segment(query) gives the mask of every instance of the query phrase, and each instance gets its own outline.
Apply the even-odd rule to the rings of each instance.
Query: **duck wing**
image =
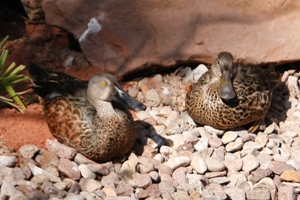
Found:
[[[54,92],[60,93],[63,94],[68,94],[77,97],[86,97],[86,92],[88,84],[88,83],[89,82],[80,80],[72,76],[59,72],[54,72],[50,70],[39,67],[38,65],[32,62],[31,62],[28,67],[29,71],[29,74],[31,81],[33,84],[32,88],[38,95],[44,99],[45,98],[50,94]]]

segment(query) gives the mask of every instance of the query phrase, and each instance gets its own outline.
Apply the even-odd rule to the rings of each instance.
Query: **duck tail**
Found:
[[[41,97],[44,98],[49,94],[54,91],[52,85],[48,83],[51,72],[52,71],[48,70],[42,68],[33,62],[30,62],[28,67],[29,75],[30,80],[33,85],[32,86],[33,90]]]

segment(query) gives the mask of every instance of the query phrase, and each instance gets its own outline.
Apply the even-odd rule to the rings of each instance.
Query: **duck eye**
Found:
[[[100,85],[103,86],[107,85],[106,84],[106,82],[104,81],[100,81]]]

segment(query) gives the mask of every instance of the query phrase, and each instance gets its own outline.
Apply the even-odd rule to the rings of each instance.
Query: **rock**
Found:
[[[121,168],[121,179],[125,181],[126,182],[133,179],[133,176],[135,172],[136,164],[137,166],[137,161],[131,160],[129,160],[124,162]]]
[[[248,141],[244,143],[243,150],[247,151],[247,149],[251,149],[253,151],[254,150],[258,150],[262,149],[262,148],[261,144],[255,142],[249,141]]]
[[[235,173],[233,174],[228,177],[230,181],[231,182],[227,185],[230,187],[240,187],[240,185],[247,181],[247,179],[244,174],[240,173]]]
[[[184,183],[188,183],[188,180],[186,176],[187,170],[186,168],[182,167],[181,167],[177,169],[173,172],[172,177],[178,184],[180,186],[186,184]]]
[[[112,165],[112,163],[108,162],[110,163],[98,164],[99,163],[91,164],[87,164],[87,167],[92,171],[97,174],[101,175],[105,175],[104,176],[109,174],[110,170],[109,169],[110,165]]]
[[[146,99],[150,101],[152,101],[156,103],[160,103],[161,100],[159,95],[157,91],[154,89],[150,89],[146,94]]]
[[[217,177],[209,179],[210,184],[211,183],[215,183],[220,184],[220,185],[229,183],[231,181],[226,177]]]
[[[265,177],[269,177],[272,173],[272,171],[268,168],[269,169],[265,169],[257,168],[256,170],[251,172],[251,174],[254,176],[250,179],[249,180],[254,182],[255,183],[256,183],[261,180],[261,179]]]
[[[173,182],[167,181],[162,181],[158,184],[159,188],[159,189],[163,197],[163,199],[165,199],[164,197],[168,196],[175,192],[175,188],[172,183]]]
[[[25,200],[26,198],[21,192],[16,189],[12,183],[7,183],[9,182],[4,181],[1,186],[1,196],[4,197],[11,197],[8,199],[19,199],[23,200],[23,199]]]
[[[19,150],[21,155],[25,158],[32,158],[37,154],[39,150],[37,146],[33,145],[25,145],[21,146]]]
[[[192,200],[192,199],[187,192],[188,191],[181,190],[177,190],[177,191],[171,194],[171,196],[172,196],[174,200],[181,200],[183,199],[188,200]]]
[[[233,154],[229,153],[228,152],[225,156],[225,160],[224,163],[229,172],[236,171],[240,171],[242,169],[243,163],[242,159]]]
[[[208,183],[208,179],[204,175],[194,174],[187,174],[187,177],[190,185],[194,186],[198,191],[199,192],[203,190],[204,189],[204,185],[207,185]]]
[[[15,166],[15,165],[18,161],[16,157],[14,156],[0,156],[0,166],[8,167],[12,167]]]
[[[273,157],[267,154],[261,153],[256,157],[256,158],[260,164],[260,168],[263,169],[267,169],[269,166],[271,162],[272,158]]]
[[[256,157],[251,154],[250,154],[246,155],[246,156],[242,158],[243,162],[243,166],[242,168],[243,170],[248,172],[252,171],[258,167],[259,166],[259,162],[257,161]]]
[[[199,81],[198,80],[202,75],[208,71],[208,69],[205,65],[201,64],[199,65],[194,69],[193,70],[193,82]]]
[[[81,190],[83,191],[92,192],[98,189],[101,189],[102,186],[100,182],[93,179],[87,178],[81,178],[79,183],[80,185]]]
[[[266,189],[262,188],[258,188],[256,189],[255,189],[247,191],[246,195],[247,199],[252,200],[252,199],[259,200],[266,200],[271,199],[270,192]]]
[[[256,137],[255,139],[255,143],[261,144],[260,145],[261,147],[265,147],[267,143],[269,138],[267,133],[259,132]]]
[[[151,185],[152,183],[152,182],[151,178],[149,174],[142,174],[136,173],[133,175],[133,179],[127,182],[134,188],[145,188]]]
[[[134,190],[133,187],[130,186],[130,184],[124,182],[120,182],[120,185],[119,183],[116,189],[116,192],[117,196],[130,196],[131,192],[132,194]]]
[[[102,185],[106,188],[114,188],[117,183],[119,183],[120,179],[118,175],[116,173],[112,172],[106,176],[103,176],[101,180],[101,185]]]
[[[159,172],[153,171],[149,173],[149,174],[151,178],[154,182],[159,182],[160,178],[159,174],[157,173]]]
[[[192,160],[191,162],[191,166],[194,170],[200,174],[204,174],[207,170],[207,166],[203,158],[197,155],[194,155]]]
[[[83,164],[80,164],[78,167],[79,171],[80,171],[83,178],[90,179],[94,179],[96,178],[96,174],[89,169],[87,165]]]
[[[272,161],[269,166],[269,167],[275,174],[280,175],[285,171],[288,170],[293,170],[293,167],[285,163],[274,161]]]
[[[67,30],[79,40],[82,51],[89,61],[96,66],[109,66],[111,71],[117,75],[121,76],[136,69],[147,68],[152,65],[157,64],[169,67],[174,66],[178,60],[183,61],[208,63],[212,61],[221,50],[230,49],[236,58],[243,58],[246,62],[263,63],[296,60],[300,57],[299,52],[295,51],[299,46],[284,45],[280,52],[275,50],[285,44],[297,44],[298,36],[289,36],[289,32],[296,31],[290,27],[298,27],[298,5],[290,1],[282,5],[278,2],[251,2],[246,9],[242,1],[237,2],[233,1],[228,2],[230,6],[219,4],[218,0],[211,1],[204,6],[199,2],[194,0],[186,4],[180,1],[167,5],[154,2],[144,2],[134,1],[129,5],[123,2],[104,3],[100,2],[85,2],[85,10],[80,10],[75,14],[71,11],[81,5],[79,1],[72,2],[58,3],[53,0],[48,0],[42,3],[47,23]],[[214,32],[216,28],[220,30],[227,30],[240,31],[236,38],[225,31]],[[237,49],[232,47],[235,41],[244,41],[248,39],[246,44]],[[279,9],[278,16],[272,20],[265,20],[273,16],[273,9]],[[204,27],[199,26],[199,22],[193,18],[201,13],[201,24],[208,24]],[[249,43],[258,51],[248,52]],[[241,23],[233,23],[230,17],[239,19]],[[181,38],[185,38],[188,32],[190,36],[182,42]],[[214,23],[208,23],[212,21],[219,21],[218,25]],[[100,57],[97,52],[104,52]],[[260,30],[259,34],[253,30]],[[254,37],[248,38],[249,34]],[[129,25],[124,28],[124,24]],[[278,38],[283,38],[279,42]]]
[[[268,190],[272,200],[273,199],[277,196],[276,195],[277,189],[275,184],[273,180],[271,178],[267,177],[262,179],[259,182],[254,185],[253,184],[253,189],[266,189]]]
[[[160,192],[158,184],[153,184],[138,193],[137,196],[138,199],[146,199],[148,197],[155,196],[159,196],[160,194]]]
[[[109,197],[113,199],[113,198],[117,198],[116,195],[115,189],[113,188],[107,187],[109,188],[105,187],[101,190],[105,193],[105,196],[108,197]],[[106,199],[108,198],[104,198]]]
[[[300,183],[300,172],[293,170],[285,170],[285,172],[284,170],[280,176],[280,178],[284,181],[290,181]]]
[[[74,180],[79,180],[81,176],[80,170],[78,168],[77,164],[67,159],[62,158],[59,163],[58,166],[59,171],[61,172],[69,178],[73,179]]]
[[[246,198],[245,192],[241,189],[232,187],[230,188],[228,188],[224,190],[226,194],[231,198],[229,199],[240,200],[245,200]]]
[[[293,187],[291,186],[281,186],[283,187],[279,187],[278,190],[278,199],[296,199],[296,195]]]
[[[237,138],[234,142],[231,142],[226,145],[226,151],[229,152],[235,152],[243,148],[243,144],[244,144],[242,139],[241,138]]]
[[[221,139],[223,143],[224,144],[226,145],[227,144],[234,141],[237,137],[237,133],[234,131],[226,131],[222,137],[222,139]]]
[[[48,177],[48,179],[52,182],[59,182],[61,181],[60,178],[59,178],[56,176],[38,167],[31,163],[28,163],[28,165],[33,175],[36,176],[40,174],[44,175],[44,176]]]
[[[58,166],[59,160],[58,156],[54,153],[50,151],[46,150],[44,150],[40,156],[39,154],[40,158],[40,162],[39,162],[41,166],[43,169],[47,169],[48,168],[49,170],[49,167],[54,167],[52,166],[56,167]]]
[[[222,142],[220,138],[213,138],[209,139],[208,143],[210,147],[215,148],[217,148],[221,146],[222,144]]]
[[[206,189],[212,192],[216,199],[227,199],[227,196],[223,189],[221,185],[217,184],[211,184],[207,186]],[[209,198],[208,196],[207,198]]]
[[[76,150],[70,147],[64,145],[55,140],[51,140],[49,138],[46,142],[47,149],[52,152],[53,152],[58,156],[61,158],[72,159],[74,158],[77,152]]]
[[[56,196],[58,198],[63,198],[65,196],[64,192],[56,188],[51,182],[47,181],[43,183],[41,187],[41,188],[46,195],[49,196]]]
[[[77,153],[74,159],[74,161],[78,164],[92,164],[97,163],[89,159],[80,153]]]
[[[175,157],[170,159],[165,163],[163,164],[169,167],[174,170],[180,167],[182,167],[186,166],[190,164],[191,160],[189,157],[183,156],[179,156],[181,157]]]
[[[210,157],[209,157],[205,159],[205,162],[207,166],[207,169],[212,172],[219,172],[225,169],[226,167],[223,162],[221,162],[218,160],[214,158]]]

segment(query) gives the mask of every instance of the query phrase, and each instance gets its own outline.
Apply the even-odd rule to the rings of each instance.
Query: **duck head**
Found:
[[[220,82],[219,89],[219,95],[222,100],[227,101],[237,98],[233,87],[233,80],[237,72],[236,66],[235,65],[233,61],[233,57],[231,53],[227,52],[224,51],[219,53],[217,58],[212,65],[211,69],[212,77],[216,77],[219,81]]]
[[[114,101],[119,102],[123,104],[132,110],[145,110],[146,106],[137,100],[133,98],[125,92],[116,79],[113,75],[107,73],[104,73],[93,76],[88,83],[87,95],[90,102],[94,105],[95,105],[98,100],[112,102]]]

